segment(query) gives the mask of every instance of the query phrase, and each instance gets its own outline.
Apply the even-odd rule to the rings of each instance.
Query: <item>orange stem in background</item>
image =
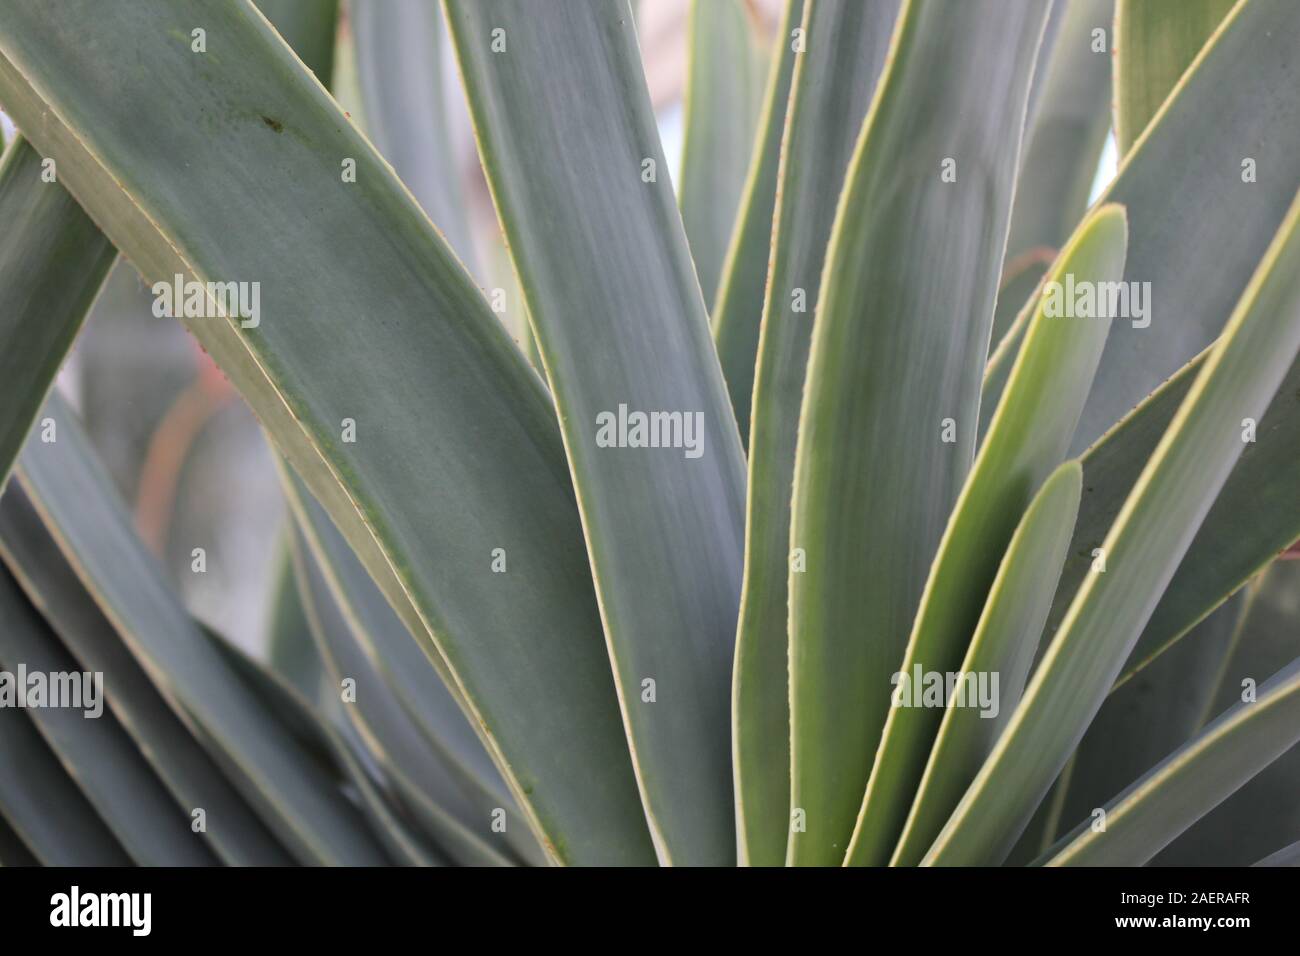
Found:
[[[156,555],[163,556],[174,509],[181,472],[199,435],[214,416],[232,400],[234,393],[215,363],[204,352],[199,355],[197,373],[193,381],[181,391],[163,416],[151,436],[142,466],[137,490],[135,521],[138,533]]]

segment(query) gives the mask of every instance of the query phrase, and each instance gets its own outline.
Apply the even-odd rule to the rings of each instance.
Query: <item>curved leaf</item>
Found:
[[[28,697],[32,676],[41,675],[42,696],[67,692],[66,678],[76,683],[76,705],[52,696],[28,705],[31,721],[134,861],[142,865],[185,866],[216,865],[217,859],[190,826],[190,812],[171,797],[111,712],[104,707],[103,676],[84,671],[61,644],[22,593],[7,571],[0,570],[0,664],[5,668],[20,702]]]
[[[332,694],[329,698],[329,706],[319,708],[293,685],[215,631],[205,630],[206,635],[238,674],[266,704],[294,724],[312,727],[322,743],[359,792],[365,813],[375,834],[396,860],[422,866],[444,866],[448,862],[388,801],[373,779],[361,756],[366,750],[337,712],[342,706]],[[321,715],[321,709],[330,712],[329,716]]]
[[[0,552],[15,578],[84,669],[103,673],[105,702],[182,808],[203,807],[207,821],[205,839],[225,862],[234,865],[285,865],[291,860],[157,690],[63,558],[20,483],[15,483],[0,502]]]
[[[1092,811],[1156,766],[1165,756],[1193,737],[1199,728],[1221,668],[1243,620],[1244,591],[1205,620],[1173,650],[1129,680],[1125,681],[1106,698],[1072,756],[1072,768],[1059,816],[1067,828],[1079,820],[1090,819]]]
[[[968,692],[961,707],[949,700],[901,836],[890,865],[916,865],[988,755],[1021,696],[1076,517],[1083,475],[1076,460],[1063,463],[1048,477],[1026,511],[1006,551],[961,668],[961,674],[999,675],[992,687],[992,712],[976,707]]]
[[[1124,210],[1110,204],[1099,209],[1061,255],[1037,307],[987,435],[949,519],[924,590],[900,670],[904,676],[920,671],[946,674],[958,670],[983,611],[998,568],[989,558],[1004,553],[1033,496],[1061,461],[1091,385],[1111,322],[1109,318],[1081,317],[1049,311],[1060,303],[1063,287],[1103,286],[1122,275],[1127,232]],[[920,781],[944,712],[931,707],[890,707],[846,860],[860,865],[885,864],[904,825],[911,797]]]
[[[0,711],[0,812],[39,861],[48,866],[130,866],[132,861],[52,753],[26,714],[17,708],[3,707]]]
[[[343,655],[357,662],[353,669],[376,673],[384,688],[379,694],[392,694],[403,714],[399,716],[389,708],[377,716],[391,726],[410,722],[436,754],[420,757],[446,767],[486,821],[496,807],[505,809],[512,820],[519,811],[501,778],[440,675],[401,624],[329,518],[296,477],[285,474],[282,480],[299,528],[314,559],[310,571],[322,574],[330,594],[317,600],[319,625],[319,636],[333,645],[336,664]],[[531,862],[540,863],[545,859],[525,826],[507,827],[506,841]],[[422,753],[421,742],[410,740],[403,730],[403,740],[407,748]],[[346,621],[342,625],[335,619],[340,611]],[[394,755],[402,765],[410,763]]]
[[[1114,181],[1098,201],[1122,203],[1129,215],[1130,234],[1124,281],[1142,284],[1145,315],[1114,324],[1089,402],[1076,433],[1070,455],[1078,455],[1190,359],[1215,341],[1269,244],[1300,184],[1300,101],[1294,75],[1294,38],[1300,34],[1300,5],[1288,0],[1244,0],[1233,9],[1124,159]]]
[[[328,586],[299,529],[293,544],[295,572],[314,639],[330,674],[332,687],[348,692],[342,716],[380,766],[405,804],[431,837],[459,863],[476,866],[508,865],[509,861],[466,825],[472,812],[464,796],[388,694],[387,687],[356,644],[348,624],[329,591]],[[490,816],[482,816],[482,832],[487,834]]]
[[[1300,748],[1292,748],[1177,838],[1151,862],[1156,866],[1194,865],[1197,861],[1212,860],[1227,866],[1250,865],[1276,847],[1300,837],[1300,804],[1293,798],[1300,788]],[[1247,606],[1230,654],[1222,660],[1216,693],[1201,714],[1203,724],[1248,696],[1247,690],[1257,694],[1259,683],[1300,655],[1300,561],[1277,561],[1241,593]],[[1207,623],[1224,612],[1222,608],[1208,619]]]
[[[513,794],[561,862],[644,862],[651,851],[601,637],[581,530],[550,399],[453,255],[386,164],[250,5],[178,0],[138,0],[106,20],[89,0],[37,6],[0,1],[0,102],[59,162],[62,181],[149,280],[260,281],[259,324],[245,329],[239,316],[191,317],[183,321],[235,384],[335,521],[429,656],[442,658]],[[512,555],[509,575],[489,572],[494,547]],[[191,30],[206,29],[207,53],[195,53]],[[96,44],[84,44],[84,27],[97,22]],[[356,424],[356,441],[344,441],[345,418]]]
[[[1300,740],[1300,658],[1260,686],[1256,702],[1238,704],[1105,807],[1105,830],[1097,831],[1088,820],[1044,861],[1050,866],[1119,866],[1143,864],[1178,835]]]
[[[55,392],[46,404],[46,413],[56,421],[56,441],[45,443],[34,433],[20,457],[17,477],[70,566],[156,687],[176,710],[188,713],[210,737],[224,759],[223,769],[295,857],[304,862],[380,862],[384,859],[348,803],[337,793],[291,738],[227,668],[182,607],[151,556],[132,532],[129,518],[69,411]]]
[[[1161,656],[1300,535],[1300,500],[1294,490],[1300,483],[1300,363],[1293,362],[1267,411],[1253,427],[1255,440],[1247,444],[1142,633],[1116,683],[1119,687]],[[1071,549],[1047,625],[1048,636],[1059,628],[1070,602],[1091,567],[1093,549],[1098,547],[1209,354],[1202,353],[1180,370],[1084,454],[1085,493]],[[1249,434],[1245,417],[1238,423],[1243,437]]]
[[[1299,194],[1217,345],[1213,348],[1101,546],[1100,562],[1083,583],[1003,735],[925,859],[929,864],[997,863],[1003,859],[1093,719],[1243,448],[1239,418],[1263,413],[1300,347],[1300,202]]]

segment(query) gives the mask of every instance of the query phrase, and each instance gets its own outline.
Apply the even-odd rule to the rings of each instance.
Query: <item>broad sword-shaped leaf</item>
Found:
[[[630,10],[625,0],[542,6],[518,0],[489,3],[449,2],[446,7],[484,166],[521,285],[564,437],[624,719],[648,822],[662,862],[725,864],[735,859],[727,698],[741,576],[745,461],[674,198],[639,60]]]
[[[1042,3],[948,3],[913,0],[903,7],[885,74],[862,131],[833,229],[812,341],[796,457],[790,549],[806,554],[806,571],[793,566],[790,580],[791,811],[806,815],[792,833],[787,858],[791,864],[837,864],[844,858],[890,699],[890,675],[898,669],[930,563],[974,456],[979,393],[1009,216],[1029,84],[1048,8]]]
[[[805,5],[803,23],[788,42],[799,46],[780,161],[769,273],[756,364],[750,437],[745,566],[732,693],[733,757],[740,860],[754,865],[775,866],[784,863],[790,823],[790,789],[787,577],[790,565],[789,522],[798,415],[827,240],[855,142],[885,60],[900,0],[816,0]],[[731,348],[718,342],[726,363]]]
[[[1101,545],[1094,567],[1073,600],[1008,727],[925,859],[929,864],[999,863],[1006,855],[1097,712],[1243,448],[1239,420],[1263,414],[1300,347],[1300,197],[1296,195],[1268,251],[1218,342],[1203,364],[1172,421]]]
[[[59,162],[61,181],[150,282],[259,282],[259,316],[220,315],[205,284],[185,324],[236,385],[331,515],[428,655],[442,659],[476,728],[554,859],[567,862],[645,862],[653,857],[617,707],[579,523],[552,403],[460,264],[386,164],[247,1],[216,5],[189,0],[134,0],[106,19],[86,0],[39,6],[7,0],[0,4],[0,102]],[[510,553],[510,574],[492,574],[489,562],[496,547]],[[85,23],[98,23],[95,44],[84,43]]]

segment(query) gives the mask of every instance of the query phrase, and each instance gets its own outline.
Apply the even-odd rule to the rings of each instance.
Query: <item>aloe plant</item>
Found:
[[[674,191],[627,0],[232,0],[122,0],[106,19],[91,0],[0,0],[0,103],[19,131],[0,162],[0,672],[0,864],[863,865],[1295,863],[1300,817],[1287,800],[1300,760],[1300,565],[1284,560],[1300,530],[1300,92],[1292,81],[1300,8],[1288,0],[785,0],[774,27],[742,0],[691,0],[682,189]],[[278,541],[265,652],[196,618],[148,547],[55,380],[118,253],[154,289],[160,323],[177,317],[257,416],[274,451],[290,519]],[[451,97],[463,97],[499,230],[477,235],[454,147]],[[80,712],[15,690],[21,675],[85,677]],[[1089,196],[1108,129],[1120,154],[1114,179]],[[361,107],[346,111],[335,62],[352,64]]]

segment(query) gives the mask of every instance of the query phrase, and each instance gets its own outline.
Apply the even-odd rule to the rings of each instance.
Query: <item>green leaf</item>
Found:
[[[349,694],[342,708],[346,722],[353,728],[405,804],[437,844],[446,849],[455,862],[472,866],[509,865],[509,860],[469,829],[470,808],[463,794],[391,697],[379,673],[358,647],[348,625],[300,531],[295,535],[293,552],[296,578],[318,650],[329,672],[332,686]],[[486,814],[481,817],[482,833],[487,833],[490,819]]]
[[[49,749],[27,714],[16,708],[0,706],[0,812],[39,861],[48,866],[130,866],[132,861]]]
[[[1076,516],[1081,486],[1081,469],[1076,461],[1065,462],[1047,479],[1029,507],[1008,547],[960,671],[972,675],[1000,675],[991,692],[995,710],[989,713],[974,704],[968,690],[964,708],[949,701],[890,865],[917,865],[983,763],[1022,694]]]
[[[19,136],[7,149],[0,163],[0,301],[0,380],[3,384],[3,412],[0,416],[0,488],[4,485],[28,431],[115,257],[115,250],[66,191],[41,179],[46,167],[42,156]],[[57,166],[49,167],[57,176]]]
[[[1068,790],[1063,800],[1061,818],[1068,827],[1090,816],[1093,809],[1104,805],[1107,800],[1157,765],[1165,756],[1191,738],[1199,728],[1220,672],[1242,618],[1244,590],[1195,628],[1177,647],[1116,689],[1106,698],[1075,751]]]
[[[34,725],[129,854],[140,865],[183,866],[215,865],[217,861],[200,836],[190,830],[190,810],[175,802],[105,704],[102,677],[82,668],[61,644],[6,571],[0,569],[0,666],[4,666],[12,694],[26,707]],[[54,694],[76,695],[65,699]]]
[[[537,4],[508,0],[490,5],[453,1],[446,6],[485,171],[522,287],[563,433],[645,814],[663,863],[728,864],[736,858],[727,702],[742,562],[744,459],[662,153],[626,1],[565,5],[563,15],[542,15]],[[624,435],[624,416],[670,413],[653,447],[637,446],[637,434]]]
[[[382,856],[348,803],[323,779],[318,769],[228,669],[181,606],[151,556],[131,531],[130,520],[72,416],[56,393],[51,395],[44,412],[57,423],[56,440],[46,443],[34,433],[19,459],[18,478],[70,566],[157,688],[175,708],[189,714],[219,748],[224,769],[275,834],[301,862],[381,862]]]
[[[307,68],[315,74],[323,86],[330,88],[333,78],[336,32],[339,5],[338,0],[255,0],[256,6],[299,57]]]
[[[270,605],[271,609],[266,641],[268,668],[308,700],[315,700],[320,692],[324,678],[322,663],[312,640],[305,610],[302,605],[294,573],[291,549],[292,527],[286,527],[279,537]]]
[[[1109,31],[1115,0],[1061,0],[1060,24],[1049,47],[1046,38],[1040,60],[1041,88],[1027,135],[1008,239],[1007,262],[1035,251],[1060,249],[1083,216],[1110,124],[1110,56],[1108,48],[1096,49],[1093,30]],[[1030,294],[1035,280],[1024,291],[1004,289],[1013,301],[1011,317]],[[1006,325],[995,322],[992,342],[999,342]]]
[[[1235,4],[1237,0],[1117,0],[1114,31],[1115,123],[1116,138],[1121,155],[1126,154],[1157,113],[1180,79]]]
[[[996,863],[1003,859],[1096,714],[1241,451],[1240,419],[1262,414],[1300,348],[1300,199],[1298,195],[1253,279],[1102,544],[1097,570],[1085,579],[1003,735],[924,861],[941,864]]]
[[[951,515],[925,586],[900,671],[908,679],[916,672],[955,673],[964,658],[999,569],[989,557],[1004,554],[1031,499],[1062,459],[1090,388],[1111,322],[1107,318],[1077,318],[1059,311],[1065,287],[1110,283],[1122,276],[1127,232],[1124,210],[1110,204],[1099,209],[1061,255],[1039,302],[987,435]],[[884,865],[896,844],[944,713],[936,708],[894,706],[889,710],[847,858],[857,865]],[[926,844],[909,848],[920,855],[938,827],[918,835]]]
[[[802,29],[806,52],[797,55],[781,155],[772,243],[772,260],[759,338],[750,447],[745,566],[732,693],[735,796],[741,862],[772,867],[784,863],[790,822],[787,590],[790,554],[790,508],[799,407],[826,244],[855,141],[885,61],[898,5],[894,0],[866,4],[852,0],[820,0],[806,6]]]
[[[1294,38],[1300,34],[1300,5],[1287,0],[1247,0],[1236,7],[1125,158],[1116,178],[1099,201],[1124,204],[1131,227],[1124,281],[1142,283],[1145,318],[1114,324],[1094,387],[1070,453],[1077,456],[1191,358],[1214,342],[1261,259],[1300,183],[1300,97],[1294,95]],[[1245,158],[1257,164],[1256,182],[1243,182]]]
[[[478,809],[479,819],[488,820],[496,807],[504,808],[512,819],[519,813],[505,785],[437,669],[424,656],[319,504],[309,495],[295,476],[282,475],[284,487],[299,528],[308,545],[314,563],[324,577],[330,594],[316,603],[323,605],[318,617],[331,617],[335,603],[347,622],[323,629],[322,638],[331,638],[338,653],[355,657],[358,648],[363,656],[358,665],[377,672],[387,694],[391,694],[405,715],[390,713],[379,715],[391,724],[411,722],[437,754],[430,759],[447,768]],[[525,826],[507,827],[506,841],[532,863],[544,863],[544,857]],[[409,749],[418,750],[421,744],[406,738]]]
[[[346,724],[341,713],[342,704],[332,692],[324,704],[319,707],[287,681],[217,632],[205,628],[205,634],[240,677],[267,706],[296,726],[309,726],[360,794],[363,809],[374,833],[396,860],[419,866],[447,866],[446,858],[390,804],[371,775],[366,748]]]
[[[1227,866],[1249,865],[1275,848],[1300,836],[1300,807],[1294,797],[1300,787],[1300,748],[1292,748],[1186,831],[1152,861],[1154,865],[1194,865],[1195,861],[1213,860]],[[1300,561],[1276,561],[1242,592],[1247,607],[1230,656],[1225,656],[1218,677],[1217,693],[1204,711],[1204,719],[1219,715],[1242,699],[1248,688],[1253,691],[1264,679],[1300,655]],[[1222,613],[1220,609],[1208,621]]]
[[[204,837],[221,859],[232,865],[286,865],[290,858],[182,722],[183,714],[174,713],[67,564],[20,483],[15,483],[0,502],[0,552],[14,577],[83,669],[102,674],[107,704],[181,808],[204,807],[209,824]]]
[[[799,429],[790,545],[807,553],[807,571],[790,577],[791,802],[806,813],[807,828],[792,833],[787,858],[791,864],[837,864],[843,859],[888,708],[890,676],[898,667],[929,566],[974,454],[979,395],[1011,202],[1026,98],[1048,6],[917,2],[904,7],[885,74],[855,152],[827,254],[825,293],[818,305]]]
[[[1146,863],[1167,844],[1300,740],[1300,658],[1261,685],[1256,702],[1238,704],[1105,807],[1105,831],[1095,831],[1087,820],[1044,861],[1048,866],[1132,866]]]
[[[761,119],[735,225],[723,264],[712,321],[716,346],[743,443],[748,443],[755,368],[773,228],[782,143],[796,58],[792,33],[802,23],[804,0],[788,0],[776,40]]]
[[[1243,444],[1243,452],[1201,526],[1119,676],[1120,685],[1151,664],[1300,535],[1300,502],[1294,492],[1300,478],[1300,361],[1296,361],[1288,371],[1271,405],[1255,427],[1256,441]],[[1047,626],[1049,636],[1059,628],[1071,600],[1092,564],[1092,552],[1101,542],[1204,362],[1205,352],[1184,367],[1098,441],[1084,456],[1085,493],[1072,546]],[[1239,432],[1244,436],[1244,422],[1239,422]]]
[[[1019,338],[1033,313],[1032,304],[1036,299],[1039,284],[1043,281],[1057,254],[1055,250],[1040,248],[1006,263],[998,294],[990,342],[990,352],[980,404],[980,441],[985,434],[1019,346]]]
[[[359,83],[365,107],[367,133],[462,260],[473,271],[476,259],[451,133],[448,96],[461,96],[459,89],[448,90],[443,48],[444,21],[440,4],[423,0],[350,0],[349,15],[354,36]]]
[[[1252,866],[1263,867],[1300,866],[1300,841],[1297,841],[1256,862]]]
[[[687,31],[687,77],[684,104],[684,131],[679,199],[683,223],[705,303],[711,307],[715,301],[725,257],[745,184],[745,172],[753,147],[761,85],[760,64],[752,16],[742,0],[691,0]]]
[[[385,163],[250,6],[182,0],[138,0],[106,20],[90,0],[37,6],[5,0],[0,5],[0,102],[59,161],[60,179],[148,280],[260,281],[259,325],[246,329],[236,316],[187,318],[184,323],[225,372],[341,529],[429,657],[442,657],[521,808],[547,837],[549,855],[566,862],[645,862],[653,855],[623,733],[561,440],[550,399],[454,256]],[[509,551],[512,573],[497,576],[488,569],[494,547]],[[205,23],[208,53],[193,53],[190,30]],[[356,442],[342,441],[345,417],[357,424]],[[96,44],[85,44],[85,23],[97,22]],[[356,182],[343,179],[348,159],[356,160]]]
[[[40,862],[4,818],[0,814],[0,867],[14,867],[39,866]]]

